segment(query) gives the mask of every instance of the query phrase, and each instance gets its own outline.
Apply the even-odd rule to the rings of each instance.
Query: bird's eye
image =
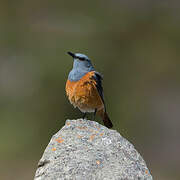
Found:
[[[84,61],[85,61],[85,58],[83,57],[78,57],[79,60]]]

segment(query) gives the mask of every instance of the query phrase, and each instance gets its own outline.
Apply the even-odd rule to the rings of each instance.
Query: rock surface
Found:
[[[65,126],[58,132],[53,136],[44,153],[38,164],[38,168],[35,175],[35,180],[94,180],[142,180],[152,180],[152,177],[147,167],[145,162],[140,155],[135,149],[133,145],[120,135],[117,131],[109,129],[101,125],[94,121],[80,119],[76,120],[67,120]]]

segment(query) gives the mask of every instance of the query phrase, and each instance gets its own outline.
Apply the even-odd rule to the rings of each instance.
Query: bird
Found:
[[[93,113],[93,120],[95,120],[96,113],[102,118],[103,122],[106,127],[110,128],[114,127],[107,113],[104,98],[103,92],[102,81],[103,78],[101,74],[95,70],[94,66],[92,64],[91,60],[86,55],[79,53],[66,52],[73,58],[73,67],[71,71],[69,73],[68,78],[66,82],[66,94],[70,102],[75,108],[77,107],[83,114],[83,118],[84,120],[88,112],[89,113]]]

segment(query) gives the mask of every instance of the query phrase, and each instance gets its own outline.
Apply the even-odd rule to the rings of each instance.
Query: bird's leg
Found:
[[[97,109],[95,109],[93,117],[93,120],[95,120],[95,116],[96,116]]]
[[[83,118],[84,120],[87,114],[85,113],[83,113]]]

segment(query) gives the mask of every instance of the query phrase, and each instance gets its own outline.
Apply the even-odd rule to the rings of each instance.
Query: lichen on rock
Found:
[[[117,131],[109,129],[103,126],[96,122],[82,119],[76,120],[67,120],[65,126],[52,137],[42,157],[39,162],[37,170],[35,176],[34,180],[59,180],[63,179],[72,180],[126,180],[137,180],[152,180],[152,177],[147,167],[145,162],[138,152],[135,149],[133,145],[120,135]]]

